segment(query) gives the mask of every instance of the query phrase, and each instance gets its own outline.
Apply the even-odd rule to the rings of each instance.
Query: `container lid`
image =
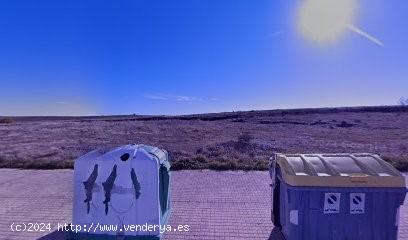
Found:
[[[162,164],[169,167],[170,165],[169,160],[169,156],[167,151],[157,147],[141,144],[131,144],[127,145],[120,146],[112,149],[98,149],[90,152],[78,158],[78,160],[87,160],[91,159],[92,160],[96,159],[108,161],[113,161],[119,159],[126,152],[131,159],[135,158],[136,152],[140,149],[142,149],[148,153],[149,157],[157,159],[159,164]]]
[[[383,160],[378,155],[365,153],[357,154],[276,154],[274,160],[279,166],[284,181],[288,184],[294,186],[344,187],[405,187],[405,179],[403,175],[391,165]]]

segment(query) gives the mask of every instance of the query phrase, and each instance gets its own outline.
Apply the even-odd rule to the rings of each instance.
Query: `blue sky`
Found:
[[[298,11],[304,0],[183,0],[171,1],[139,0],[127,1],[41,0],[8,0],[0,2],[0,115],[78,115],[111,114],[178,114],[263,109],[372,105],[395,105],[400,97],[408,95],[408,14],[408,2],[403,0],[360,0],[353,24],[384,42],[384,47],[348,30],[332,44],[319,45],[302,36],[298,28]]]

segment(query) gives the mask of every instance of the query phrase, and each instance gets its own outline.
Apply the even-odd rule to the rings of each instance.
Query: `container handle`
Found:
[[[364,174],[359,173],[357,174],[350,174],[349,177],[351,178],[349,178],[351,182],[356,183],[367,183],[368,179],[367,177],[370,175]]]

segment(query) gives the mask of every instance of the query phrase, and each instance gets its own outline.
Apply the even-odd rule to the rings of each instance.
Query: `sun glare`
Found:
[[[356,7],[356,0],[305,0],[300,7],[298,18],[298,28],[304,37],[320,44],[327,44],[335,42],[345,33],[349,25],[352,25],[354,18]]]

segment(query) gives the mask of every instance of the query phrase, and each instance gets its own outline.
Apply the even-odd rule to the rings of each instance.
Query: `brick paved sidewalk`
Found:
[[[172,213],[170,221],[170,225],[187,224],[191,226],[189,232],[170,232],[165,234],[164,240],[183,239],[198,239],[202,240],[217,239],[268,239],[271,233],[272,225],[270,218],[270,196],[269,177],[267,172],[244,172],[186,171],[172,172],[171,192],[172,196]],[[15,222],[50,222],[54,224],[71,221],[72,199],[72,170],[26,170],[0,169],[0,239],[14,240],[23,239],[59,240],[64,238],[57,234],[49,234],[43,237],[47,233],[31,232],[18,233],[10,231],[10,223]],[[400,214],[401,220],[400,239],[408,239],[408,205],[404,205]]]

